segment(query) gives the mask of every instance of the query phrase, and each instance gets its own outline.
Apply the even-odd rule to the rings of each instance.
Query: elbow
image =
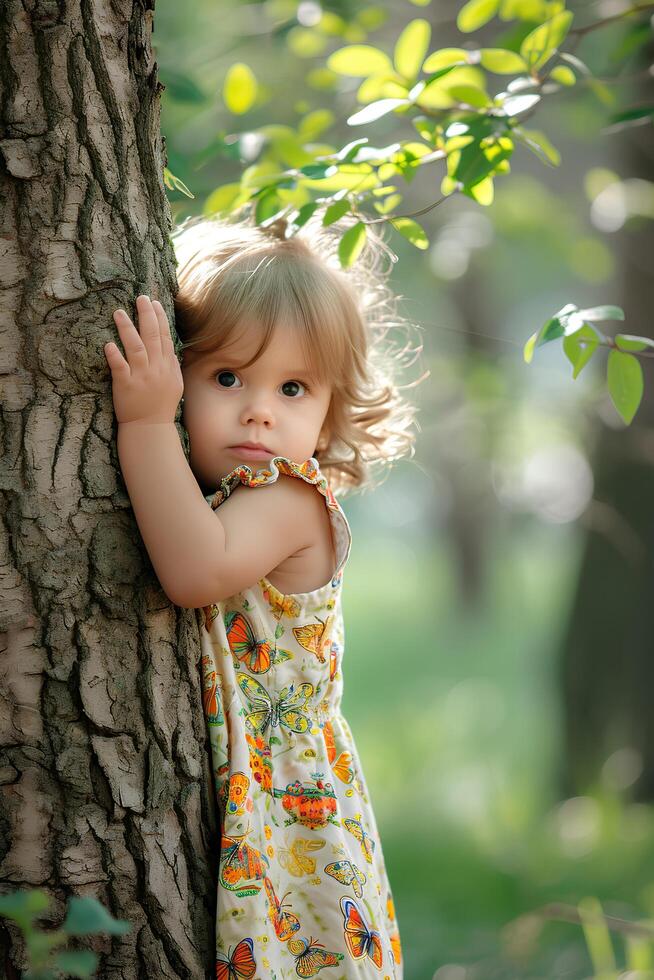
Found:
[[[173,588],[165,590],[169,600],[175,605],[187,609],[196,609],[205,607],[227,598],[232,593],[216,584],[208,585],[211,580],[208,576],[197,587],[190,589]]]

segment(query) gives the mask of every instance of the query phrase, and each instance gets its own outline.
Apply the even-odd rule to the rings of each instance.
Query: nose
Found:
[[[268,397],[263,394],[258,396],[255,394],[249,399],[241,414],[241,422],[245,425],[252,423],[265,426],[267,428],[271,427],[274,423],[274,418]]]

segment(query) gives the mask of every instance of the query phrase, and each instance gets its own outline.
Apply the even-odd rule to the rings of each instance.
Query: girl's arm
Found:
[[[162,588],[173,603],[188,608],[197,608],[219,601],[252,585],[290,556],[312,543],[321,532],[326,514],[323,500],[313,487],[299,480],[281,476],[274,484],[257,488],[245,488],[222,503],[219,514],[210,508],[188,464],[174,423],[124,423],[119,425],[118,448],[121,468],[141,535]]]
[[[115,343],[105,345],[105,354],[111,370],[114,406],[118,422],[118,454],[123,475],[139,529],[162,588],[174,604],[194,607],[214,602],[253,583],[309,543],[316,531],[309,512],[316,506],[299,481],[288,478],[266,488],[250,491],[258,497],[246,502],[247,515],[243,513],[243,502],[225,513],[232,516],[232,533],[227,537],[224,525],[207,503],[187,461],[173,420],[183,391],[183,379],[163,307],[145,296],[137,297],[140,335],[124,310],[113,314],[128,358],[124,358]]]

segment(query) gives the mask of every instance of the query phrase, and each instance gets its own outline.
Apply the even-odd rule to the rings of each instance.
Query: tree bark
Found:
[[[35,0],[5,0],[0,6],[0,286],[2,467],[0,471],[2,575],[0,689],[0,892],[39,887],[53,899],[45,924],[60,924],[70,895],[92,895],[133,928],[126,936],[93,938],[80,945],[100,952],[99,978],[197,978],[213,975],[216,881],[216,816],[200,686],[197,614],[173,607],[159,586],[142,543],[118,465],[110,376],[102,345],[117,336],[110,314],[120,305],[129,310],[140,291],[160,298],[172,321],[172,295],[176,285],[170,214],[163,183],[165,151],[159,128],[160,86],[151,45],[154,0],[77,0],[64,4]],[[1,919],[3,975],[16,977],[26,964],[19,931]]]

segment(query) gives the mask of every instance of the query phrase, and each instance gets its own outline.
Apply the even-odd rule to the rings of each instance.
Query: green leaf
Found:
[[[382,73],[393,74],[393,66],[388,55],[379,49],[370,45],[356,44],[344,47],[333,52],[327,60],[327,67],[338,74],[357,77],[362,77]]]
[[[458,29],[464,33],[469,33],[484,25],[494,17],[500,4],[500,0],[469,0],[458,13],[456,21]]]
[[[303,226],[310,218],[319,206],[319,202],[309,202],[300,208],[297,214],[293,219],[293,224],[299,228]]]
[[[576,82],[576,77],[572,69],[567,66],[561,65],[557,65],[549,72],[549,78],[565,86],[573,86]]]
[[[65,951],[58,954],[54,959],[52,965],[57,969],[68,975],[75,977],[82,978],[92,977],[97,967],[98,961],[98,957],[94,952],[87,950],[81,951]]]
[[[494,197],[494,185],[492,176],[490,175],[470,186],[464,186],[463,191],[465,193],[479,204],[485,206],[492,204]]]
[[[305,165],[299,168],[299,173],[308,178],[314,180],[319,180],[337,173],[338,169],[334,164],[328,163],[317,163]]]
[[[382,99],[372,103],[346,119],[348,125],[360,125],[374,121],[393,111],[399,106],[404,105],[409,105],[412,101],[408,99],[391,98],[387,99]]]
[[[586,81],[587,86],[602,104],[608,107],[612,107],[616,103],[617,99],[616,95],[608,85],[599,79],[590,76]]]
[[[222,93],[224,102],[229,111],[236,115],[244,114],[250,109],[256,99],[257,89],[257,82],[254,74],[247,64],[240,61],[231,65],[226,74]]]
[[[539,334],[537,330],[534,334],[532,334],[525,344],[523,350],[523,355],[525,362],[529,364],[532,362],[535,349]]]
[[[654,969],[654,958],[652,954],[651,940],[638,936],[632,936],[628,934],[624,936],[625,945],[626,965],[629,971],[645,971],[652,973]],[[646,920],[643,925],[647,924]]]
[[[641,366],[637,358],[630,354],[613,350],[609,353],[607,369],[607,377],[609,393],[616,409],[626,424],[630,424],[640,404],[643,393],[643,375]],[[614,964],[610,969],[616,969]]]
[[[648,117],[654,115],[654,105],[646,105],[623,110],[617,113],[613,114],[609,117],[609,122],[612,123],[626,122]]]
[[[420,249],[428,249],[429,241],[425,232],[421,225],[412,219],[405,217],[397,217],[399,218],[390,219],[390,223],[410,242],[416,247]]]
[[[190,198],[194,198],[194,195],[188,188],[181,179],[174,175],[168,168],[164,168],[164,184],[170,189],[175,189],[180,191]]]
[[[547,343],[564,335],[566,320],[558,314],[547,320],[540,330],[530,337],[525,346],[525,360],[529,363],[532,359],[535,348],[542,346]],[[527,352],[528,348],[531,353],[528,361],[527,359]]]
[[[425,61],[422,67],[423,72],[428,73],[437,71],[442,68],[468,64],[468,55],[471,53],[465,49],[459,48],[445,48],[436,51],[430,54]]]
[[[482,66],[488,70],[498,74],[508,74],[520,72],[527,70],[527,66],[523,58],[515,52],[507,49],[497,48],[482,48],[480,54],[480,62]]]
[[[359,221],[345,232],[339,244],[338,251],[339,258],[342,268],[348,268],[354,263],[362,250],[365,244],[367,237],[367,230],[365,224],[361,221]]]
[[[454,85],[448,88],[448,94],[458,102],[469,105],[476,108],[483,108],[490,104],[490,97],[486,92],[472,85],[462,84]]]
[[[573,19],[573,12],[564,10],[549,19],[529,33],[522,42],[520,49],[520,53],[528,65],[530,70],[538,69],[548,60],[566,36]]]
[[[405,78],[411,81],[415,79],[419,72],[428,49],[431,38],[431,26],[427,20],[417,18],[408,23],[397,40],[394,51],[394,64],[397,72]]]
[[[647,348],[654,348],[654,339],[644,337],[622,334],[616,334],[614,340],[621,350],[632,351],[641,351]]]
[[[46,893],[37,889],[31,890],[19,890],[4,896],[0,896],[0,916],[8,918],[18,923],[23,931],[29,929],[33,920],[50,907],[50,900]]]
[[[248,196],[240,184],[234,183],[230,183],[217,188],[207,197],[203,209],[203,214],[208,215],[221,212],[229,212],[246,201]]]
[[[341,200],[336,202],[328,207],[325,212],[322,223],[325,227],[330,225],[340,219],[343,215],[349,211],[350,207],[350,201],[346,197]]]
[[[398,207],[402,200],[402,196],[399,194],[392,194],[387,197],[385,201],[381,202],[374,202],[373,206],[377,212],[381,215],[387,214],[395,208]]]
[[[591,326],[585,324],[574,332],[564,337],[562,344],[564,352],[573,366],[573,379],[577,378],[584,366],[588,363],[599,344],[599,339],[596,332]]]
[[[553,166],[559,166],[561,159],[558,149],[551,143],[546,135],[540,131],[534,130],[528,130],[523,127],[517,126],[512,126],[512,133],[545,164]]]
[[[613,305],[602,305],[592,308],[581,309],[577,311],[580,318],[591,321],[614,320],[624,320],[625,316],[624,311],[620,307]]]
[[[257,201],[255,208],[255,216],[256,224],[265,227],[273,222],[284,211],[286,206],[281,200],[275,191],[270,191],[261,195]]]
[[[81,898],[75,896],[70,898],[66,918],[61,927],[69,936],[79,936],[97,933],[107,933],[111,935],[123,935],[131,930],[131,925],[128,921],[114,919],[105,907],[96,899],[88,896]]]
[[[327,109],[318,109],[309,113],[302,118],[298,127],[298,135],[302,142],[308,142],[314,139],[333,124],[335,118],[333,113]]]
[[[589,955],[594,968],[592,974],[602,976],[616,972],[615,958],[609,930],[602,913],[602,907],[597,899],[590,897],[579,902],[578,908]]]

